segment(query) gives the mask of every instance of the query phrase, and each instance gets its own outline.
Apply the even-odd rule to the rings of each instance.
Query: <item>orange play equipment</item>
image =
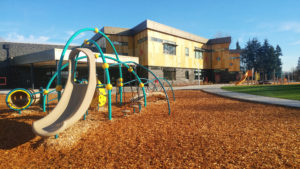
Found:
[[[251,70],[247,70],[245,74],[243,76],[240,81],[236,82],[235,85],[239,85],[243,83],[248,77],[252,77],[252,71]]]

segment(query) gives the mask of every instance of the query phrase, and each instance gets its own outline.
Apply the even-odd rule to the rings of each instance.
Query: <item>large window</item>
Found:
[[[163,77],[168,80],[176,80],[176,69],[164,69],[163,72]]]
[[[144,37],[138,40],[138,44],[140,44],[146,41],[147,41],[148,38],[146,37]]]
[[[189,56],[189,48],[186,47],[185,50],[185,56]]]
[[[195,74],[194,79],[197,80],[201,79],[201,70],[200,69],[196,69],[195,71],[194,69],[194,76]]]
[[[163,49],[163,51],[165,54],[176,55],[176,45],[167,43],[164,43],[163,46],[164,51]]]
[[[151,40],[156,42],[163,43],[163,40],[159,38],[151,37]]]
[[[113,41],[111,42],[115,45],[124,46],[128,46],[128,42],[121,42],[117,41]]]
[[[203,54],[202,51],[198,50],[195,50],[195,58],[198,59],[202,59]]]
[[[185,71],[185,78],[188,79],[189,79],[189,71]]]

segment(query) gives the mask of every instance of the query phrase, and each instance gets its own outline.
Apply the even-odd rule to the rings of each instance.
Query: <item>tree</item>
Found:
[[[239,41],[237,41],[236,44],[236,50],[240,51],[241,49],[240,44],[239,46]]]
[[[258,52],[261,47],[260,41],[259,43],[258,40],[254,38],[254,39],[248,41],[245,47],[242,51],[241,56],[241,62],[246,66],[244,67],[248,70],[254,68],[256,71],[258,68],[257,62],[258,56]]]
[[[275,72],[276,72],[275,76],[280,77],[281,77],[282,71],[282,64],[281,59],[280,57],[282,56],[282,52],[280,47],[281,46],[277,45],[275,51]]]
[[[244,64],[247,70],[249,70],[253,68],[257,71],[261,73],[262,73],[264,79],[265,75],[269,80],[274,74],[274,70],[276,75],[277,76],[281,76],[281,65],[282,65],[280,57],[282,56],[281,48],[277,44],[276,49],[271,45],[269,43],[267,39],[265,39],[263,44],[261,46],[261,44],[256,38],[252,38],[254,39],[248,41],[245,47],[242,51],[241,58],[242,63]]]
[[[300,70],[300,56],[298,59],[298,64],[296,69],[299,70]]]

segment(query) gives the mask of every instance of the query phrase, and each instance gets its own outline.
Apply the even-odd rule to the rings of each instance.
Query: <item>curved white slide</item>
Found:
[[[56,135],[64,130],[69,127],[80,119],[88,109],[91,103],[96,87],[97,83],[96,78],[96,67],[94,55],[91,50],[84,48],[77,48],[73,49],[69,56],[69,70],[68,79],[64,91],[60,100],[56,106],[48,115],[41,119],[33,122],[33,132],[40,136],[46,137]],[[79,84],[74,82],[74,78],[75,58],[79,52],[85,53],[87,57],[89,72],[88,84]]]

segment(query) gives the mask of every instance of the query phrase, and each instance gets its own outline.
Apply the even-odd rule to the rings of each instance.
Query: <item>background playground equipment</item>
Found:
[[[100,106],[101,107],[104,106],[107,100],[106,97],[106,93],[104,87],[99,88],[101,87],[99,86],[102,86],[102,82],[101,84],[100,80],[97,81],[98,93],[99,91],[98,98],[98,111]]]
[[[21,111],[27,109],[29,106],[37,101],[37,96],[35,95],[43,93],[41,92],[43,91],[35,92],[33,90],[29,90],[22,88],[17,88],[12,90],[7,94],[6,99],[6,103],[8,107],[14,110],[19,112],[20,115],[21,113]]]
[[[250,71],[246,71],[246,72],[243,76],[240,81],[236,82],[235,85],[239,85],[243,83],[247,78],[248,76],[248,72]]]
[[[108,107],[108,119],[112,120],[112,100],[111,96],[113,87],[111,83],[109,69],[110,66],[116,66],[119,68],[119,75],[116,89],[116,101],[119,105],[123,105],[124,86],[129,84],[135,82],[137,86],[138,99],[134,100],[138,105],[139,111],[141,111],[142,105],[147,106],[147,95],[150,92],[159,91],[164,93],[168,106],[168,113],[170,116],[171,112],[169,99],[166,88],[164,87],[164,83],[168,84],[168,88],[172,90],[173,99],[175,100],[174,93],[171,84],[165,79],[159,78],[149,69],[137,63],[130,61],[123,62],[119,60],[118,54],[113,44],[107,36],[96,28],[85,28],[74,33],[67,42],[62,52],[58,65],[58,71],[53,75],[45,89],[39,92],[42,96],[42,103],[43,111],[46,111],[46,105],[53,100],[58,99],[58,104],[47,116],[33,123],[33,128],[36,134],[42,136],[49,136],[56,135],[77,121],[84,115],[92,101],[92,95],[94,94],[95,88],[99,88],[99,106],[104,105],[107,97]],[[83,44],[78,48],[72,51],[69,57],[69,63],[62,65],[62,61],[69,46],[73,39],[80,34],[87,31],[92,31],[106,38],[113,49],[115,57],[105,56],[99,45],[94,40],[85,40]],[[89,79],[87,84],[76,84],[76,69],[78,60],[87,58],[89,65]],[[91,73],[95,71],[91,67],[97,68],[95,63],[98,59],[102,59],[102,67],[106,81],[106,83],[102,84],[94,85],[93,82],[96,81],[96,73]],[[139,77],[132,66],[147,70],[154,78],[152,80],[140,78]],[[123,82],[122,73],[122,66],[127,68],[129,73],[133,74],[136,79],[131,82]],[[63,90],[61,79],[61,71],[68,66],[69,68],[69,74],[66,88]],[[92,58],[90,50],[83,48],[88,47],[93,44],[99,52],[94,54]],[[71,86],[82,86],[78,88],[89,88],[89,93],[83,89],[77,90],[81,92],[74,91]],[[56,78],[56,89],[50,91],[50,86]],[[48,94],[57,93],[57,98],[49,100]],[[107,59],[115,61],[117,63],[110,65],[106,62]],[[20,109],[23,110],[29,107],[31,103],[31,101]],[[86,53],[86,56],[79,57],[80,52]],[[9,107],[15,110],[19,110],[19,109],[15,109],[7,103]],[[27,97],[28,98],[32,98],[33,93]],[[107,91],[107,95],[105,92],[104,87]],[[145,88],[147,88],[147,94]],[[94,91],[92,92],[94,86]],[[78,95],[74,93],[79,93]]]
[[[253,77],[254,75],[253,70],[247,70],[245,74],[242,76],[241,80],[235,83],[235,85],[239,85],[245,82],[248,78],[252,77],[252,79],[251,83],[253,84],[254,82],[253,81]],[[259,75],[257,75],[256,71],[255,73],[255,80],[256,82],[258,77],[259,79]],[[247,82],[248,84],[248,81]]]

